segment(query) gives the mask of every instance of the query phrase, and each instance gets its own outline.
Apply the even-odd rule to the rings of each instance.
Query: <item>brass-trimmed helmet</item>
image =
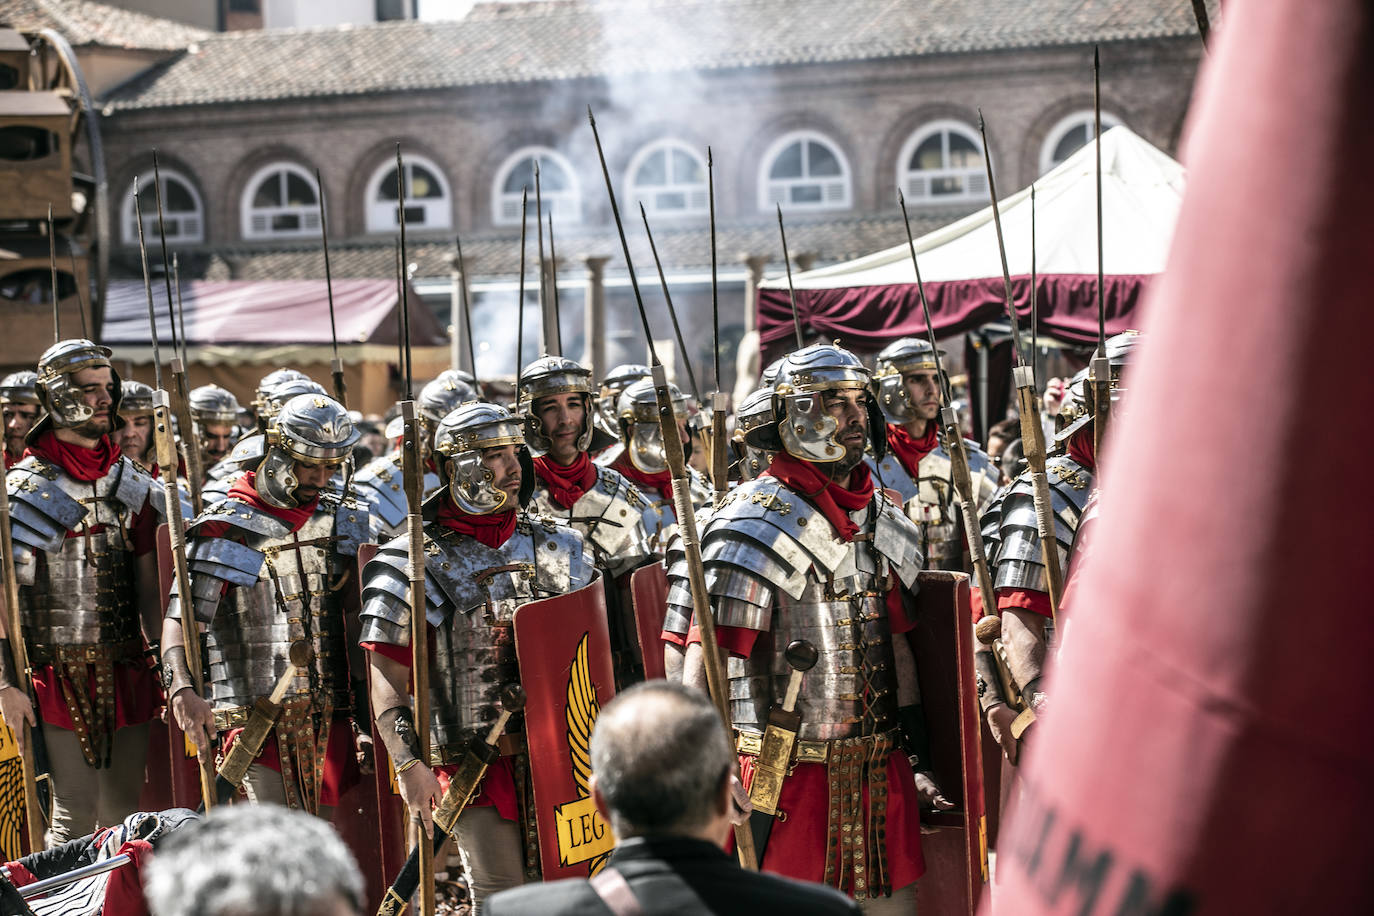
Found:
[[[260,381],[256,389],[252,406],[256,412],[260,412],[263,408],[268,394],[276,387],[284,382],[296,380],[309,380],[308,376],[298,370],[286,368],[279,368],[265,375]]]
[[[536,453],[547,453],[553,446],[534,407],[539,399],[565,393],[573,393],[582,396],[585,411],[583,423],[576,442],[578,451],[586,451],[591,443],[593,432],[591,382],[592,371],[573,360],[562,356],[544,356],[528,364],[519,375],[517,411],[524,419],[527,445]]]
[[[657,393],[652,379],[642,379],[627,386],[619,396],[617,414],[626,453],[633,466],[643,473],[660,473],[668,468],[658,411]],[[668,383],[669,394],[677,421],[685,423],[690,420],[687,398],[675,384]],[[684,445],[684,455],[689,458],[691,454],[691,436]]]
[[[913,407],[902,379],[902,373],[920,370],[939,371],[940,366],[936,351],[928,340],[914,337],[905,337],[894,341],[877,354],[873,376],[879,402],[887,417],[897,423],[907,423],[914,419]],[[938,356],[943,356],[945,351],[938,351]]]
[[[300,503],[295,493],[300,483],[294,473],[297,461],[316,465],[339,466],[348,459],[361,436],[345,408],[325,393],[310,393],[294,396],[284,404],[270,422],[266,435],[266,453],[258,470],[257,487],[259,494],[270,504],[283,508],[297,507]]]
[[[1063,443],[1094,420],[1094,388],[1089,379],[1089,369],[1085,368],[1074,375],[1066,385],[1064,395],[1056,420],[1057,430],[1054,437],[1055,443]],[[1134,351],[1143,337],[1138,330],[1129,330],[1106,339],[1106,354],[1109,362],[1111,378],[1110,387],[1112,403],[1117,403],[1125,391],[1122,379]]]
[[[53,427],[65,428],[78,426],[90,420],[95,412],[85,401],[81,391],[70,383],[71,376],[82,369],[106,367],[110,369],[115,389],[112,398],[112,415],[117,417],[122,396],[122,380],[110,362],[111,350],[86,339],[69,339],[58,342],[47,349],[40,358],[37,367],[35,387],[39,402],[46,414],[30,430],[27,438],[31,444],[41,432]]]
[[[619,396],[630,384],[651,377],[651,370],[647,365],[630,363],[614,366],[602,380],[596,406],[608,428],[618,429]]]
[[[841,460],[846,448],[838,442],[839,425],[825,410],[821,394],[826,391],[858,389],[864,392],[868,418],[868,431],[875,456],[880,459],[886,454],[886,424],[871,385],[871,373],[854,354],[836,344],[816,343],[798,350],[783,359],[773,391],[774,424],[761,426],[746,436],[746,443],[765,450],[783,451],[803,461],[826,463]]]
[[[773,391],[771,387],[765,386],[754,390],[741,401],[736,411],[736,440],[744,444],[747,477],[756,478],[767,468],[771,460],[772,450],[749,444],[749,435],[762,427],[768,427],[774,425],[773,400]]]
[[[258,409],[258,419],[260,428],[265,432],[270,428],[271,422],[280,412],[286,403],[295,398],[307,394],[328,396],[328,391],[320,384],[302,375],[300,378],[287,378],[263,393]]]
[[[463,404],[477,399],[476,389],[455,375],[450,374],[450,370],[427,383],[422,387],[416,400],[418,412],[425,426],[432,431],[452,411]]]
[[[240,411],[240,406],[235,396],[228,390],[213,384],[207,384],[191,390],[188,395],[188,405],[191,416],[198,424],[237,424]]]
[[[0,382],[0,404],[23,404],[40,405],[37,389],[37,373],[32,370],[22,370],[7,375]]]
[[[130,380],[122,384],[122,397],[118,413],[125,418],[142,417],[152,416],[154,412],[154,390],[147,384],[134,380]]]
[[[520,418],[501,405],[483,402],[472,402],[459,407],[445,417],[435,431],[434,450],[439,457],[440,471],[447,484],[449,496],[458,508],[469,515],[488,515],[512,508],[508,493],[494,486],[495,474],[483,464],[483,449],[515,445],[521,461],[522,471],[520,503],[524,505],[533,489],[533,473],[524,444],[524,429]]]

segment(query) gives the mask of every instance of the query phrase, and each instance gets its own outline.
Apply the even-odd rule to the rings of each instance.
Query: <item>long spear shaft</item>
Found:
[[[718,507],[723,500],[729,488],[726,431],[726,395],[722,388],[720,353],[719,304],[713,165],[712,149],[707,147],[709,226],[711,273],[712,328],[712,345],[714,380],[716,389],[712,398],[712,416],[709,448],[711,457],[711,472],[714,495],[713,503]]]
[[[1030,217],[1031,255],[1030,278],[1031,340],[1031,362],[1033,373],[1038,363],[1038,307],[1036,237],[1036,189],[1033,182],[1030,188]]]
[[[81,282],[72,245],[68,244],[69,263],[74,283],[74,288],[77,299],[79,316],[83,337],[98,343],[90,333],[85,308],[85,302],[81,292]]]
[[[408,549],[407,569],[409,588],[412,675],[414,683],[414,715],[416,735],[421,754],[421,765],[428,765],[431,753],[428,647],[424,576],[423,527],[421,504],[423,493],[423,473],[421,468],[420,429],[413,393],[413,380],[408,301],[406,290],[406,236],[404,170],[400,146],[398,142],[396,148],[401,299],[405,394],[401,407],[403,421],[402,470],[408,509],[407,521]],[[434,916],[436,910],[433,848],[420,828],[415,839],[419,853],[420,909],[422,916]],[[419,820],[419,812],[412,812],[412,819]]]
[[[656,249],[645,209],[641,201],[639,206],[646,233],[675,335],[678,348],[696,403],[702,404],[700,391],[685,344],[662,265]]]
[[[317,166],[315,171],[321,232],[332,348],[331,372],[335,396],[341,405],[347,408],[347,392],[342,363],[339,354],[335,309],[332,291],[332,277],[328,241],[326,203],[325,194],[320,171]],[[404,179],[398,174],[398,184]]]
[[[798,349],[804,348],[804,340],[798,307],[796,301],[784,224],[780,204],[777,204],[777,219],[779,227],[783,252],[783,258],[787,276],[789,297]]]
[[[179,279],[179,258],[177,252],[172,253],[172,264],[173,286],[176,298],[176,313],[180,333],[179,338],[183,364],[189,366],[189,359],[187,355],[188,340],[186,334],[184,320],[184,310],[182,296],[182,289]],[[189,383],[189,369],[188,371],[188,385]]]
[[[1098,49],[1095,45],[1093,62],[1094,98],[1094,146],[1096,169],[1097,302],[1098,318],[1098,345],[1090,364],[1089,373],[1094,395],[1093,423],[1094,453],[1100,463],[1105,434],[1110,415],[1111,372],[1106,347],[1105,312],[1103,214],[1100,85],[1100,65]]]
[[[203,481],[203,463],[200,451],[200,432],[189,407],[189,391],[184,363],[176,352],[177,343],[175,307],[172,290],[172,278],[165,231],[165,223],[157,149],[152,149],[154,181],[160,245],[164,271],[164,280],[172,337],[173,353],[170,366],[175,386],[175,397],[171,405],[181,432],[182,451],[193,510],[198,514],[203,506],[201,489]],[[174,463],[170,469],[163,465],[163,471],[176,478]]]
[[[522,188],[522,211],[517,310],[517,345],[515,359],[516,401],[519,402],[519,378],[522,370],[524,327],[526,264],[527,208],[528,186]]]
[[[1016,354],[1016,365],[1013,371],[1013,380],[1017,389],[1019,415],[1024,453],[1030,473],[1042,556],[1045,569],[1052,614],[1057,614],[1063,585],[1062,570],[1055,533],[1053,509],[1046,471],[1046,448],[1043,428],[1039,419],[1033,370],[1024,363],[1021,352],[1019,327],[1013,297],[1009,270],[1000,219],[1000,211],[983,116],[979,111],[979,128],[982,140],[986,172],[1003,275],[1005,302]]]
[[[174,575],[183,613],[182,622],[183,641],[193,689],[200,696],[204,697],[204,684],[201,660],[199,626],[194,614],[189,573],[186,557],[184,528],[176,476],[176,451],[171,426],[170,398],[164,386],[154,302],[152,292],[137,179],[135,177],[134,192],[135,211],[155,371],[154,414],[153,433],[161,474]],[[197,756],[203,804],[208,812],[216,802],[214,761],[209,748],[198,747]]]
[[[536,195],[536,219],[538,266],[538,283],[537,302],[541,318],[542,355],[548,355],[553,352],[550,348],[557,333],[552,324],[546,285],[546,262],[544,252],[544,235],[540,171],[537,156],[534,160],[534,175]]]
[[[471,312],[470,303],[468,297],[468,277],[465,266],[461,245],[461,236],[455,236],[457,261],[460,278],[459,291],[461,308],[469,360],[469,370],[476,378],[475,345],[472,333]]]
[[[550,211],[547,216],[549,239],[549,259],[548,263],[550,300],[552,305],[552,324],[550,329],[552,333],[553,342],[551,346],[551,352],[556,355],[563,355],[561,336],[561,315],[557,282],[557,260],[551,207]]]
[[[681,540],[686,559],[695,620],[698,624],[708,691],[717,709],[730,740],[734,740],[727,689],[716,632],[714,616],[705,582],[695,517],[687,479],[686,464],[665,372],[657,354],[609,173],[592,110],[589,105],[588,114],[610,203],[650,356],[666,458],[671,476]],[[752,833],[748,825],[737,825],[734,830],[737,854],[743,867],[756,871],[757,865]]]
[[[50,252],[50,261],[51,289],[53,301],[53,312],[54,344],[61,341],[60,316],[59,308],[60,298],[56,265],[55,236],[51,202],[48,206],[47,224]]]

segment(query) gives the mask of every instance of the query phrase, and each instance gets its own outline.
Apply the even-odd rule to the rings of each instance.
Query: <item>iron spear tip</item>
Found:
[[[588,103],[587,110],[590,125],[594,128],[596,123],[593,115],[592,106]]]
[[[897,189],[897,199],[900,207],[905,208],[904,195],[902,190],[900,186]]]
[[[708,168],[712,166],[713,162],[712,149],[708,143],[707,152],[707,160]]]
[[[978,124],[980,133],[985,132],[985,122],[983,114],[980,107],[977,109],[978,113]]]
[[[1095,71],[1098,69],[1100,64],[1099,51],[1099,46],[1095,42],[1094,47],[1093,67]]]

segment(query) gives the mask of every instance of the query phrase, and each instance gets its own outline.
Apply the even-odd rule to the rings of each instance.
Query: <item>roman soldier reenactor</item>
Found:
[[[258,700],[268,696],[291,664],[292,645],[303,642],[314,652],[287,692],[273,734],[242,783],[250,800],[289,805],[328,817],[342,790],[357,778],[358,735],[356,702],[362,697],[361,672],[349,673],[347,627],[356,553],[368,536],[367,509],[351,496],[331,488],[331,480],[360,437],[343,406],[323,393],[292,397],[269,422],[266,453],[256,470],[243,473],[224,499],[212,504],[188,528],[187,555],[196,620],[205,628],[207,698],[195,694],[183,643],[183,601],[173,593],[163,631],[164,679],[178,725],[201,747],[218,732],[230,748]]]
[[[199,444],[204,465],[208,468],[225,458],[240,436],[238,421],[241,409],[237,400],[231,392],[216,385],[210,384],[192,389],[188,396],[190,414],[200,434]]]
[[[41,411],[36,386],[37,373],[30,369],[9,374],[0,383],[0,409],[3,413],[4,429],[4,464],[6,470],[22,458],[25,447],[25,436],[37,421]]]
[[[53,806],[49,843],[59,844],[116,823],[137,808],[143,782],[150,723],[163,703],[146,646],[157,643],[161,607],[156,558],[156,531],[161,519],[161,495],[149,473],[121,452],[111,435],[120,425],[121,380],[110,364],[110,350],[83,338],[53,344],[38,362],[36,392],[46,415],[28,432],[26,451],[7,476],[24,639],[39,709],[34,711],[13,664],[7,638],[0,652],[0,712],[12,724],[41,717],[51,770]]]
[[[922,546],[928,568],[970,572],[949,455],[939,440],[938,414],[941,406],[940,367],[930,342],[916,338],[901,338],[878,353],[875,374],[881,407],[891,422],[887,423],[888,453],[882,460],[867,459],[877,472],[879,484],[900,494],[907,515],[922,531]],[[977,510],[981,512],[997,490],[999,474],[989,457],[975,443],[965,440]]]
[[[608,452],[596,460],[620,473],[638,488],[650,504],[644,515],[645,528],[655,551],[662,549],[671,538],[677,523],[671,479],[664,450],[655,389],[652,380],[644,379],[630,384],[620,394],[618,412],[622,447],[612,459]],[[686,398],[676,386],[670,384],[669,388],[682,442],[690,458],[690,438],[687,427],[689,417]],[[693,507],[710,506],[713,496],[710,482],[695,469],[689,468]]]
[[[497,404],[469,403],[450,413],[436,428],[434,448],[444,486],[425,504],[424,541],[425,610],[430,647],[429,682],[431,755],[426,759],[419,745],[409,692],[411,649],[407,534],[389,541],[364,570],[362,645],[369,651],[372,707],[380,739],[388,750],[407,809],[429,815],[474,739],[484,737],[499,717],[503,690],[522,681],[512,635],[515,611],[530,601],[565,594],[592,583],[596,571],[583,537],[571,527],[530,515],[522,507],[534,485],[521,419]],[[499,753],[456,823],[456,841],[463,854],[474,910],[492,893],[525,882],[535,815],[530,800],[522,716],[510,718],[498,744]]]
[[[701,551],[720,647],[729,653],[727,668],[732,721],[737,729],[744,779],[751,782],[769,716],[789,693],[789,643],[810,642],[819,655],[800,683],[798,744],[776,807],[787,814],[774,825],[759,867],[779,874],[830,884],[863,901],[895,895],[890,904],[910,913],[915,907],[914,881],[924,872],[917,809],[923,799],[947,807],[927,772],[930,758],[910,647],[904,635],[915,626],[903,597],[914,588],[922,565],[919,530],[873,481],[863,453],[870,444],[881,457],[884,427],[868,371],[854,355],[834,345],[816,344],[789,355],[781,365],[774,390],[772,421],[747,432],[752,445],[775,453],[768,471],[734,489],[701,525]],[[687,652],[684,681],[703,686],[704,670],[694,632]],[[692,615],[680,575],[671,574],[669,601],[682,619]]]
[[[403,486],[401,448],[397,438],[397,445],[392,451],[370,462],[358,471],[354,478],[354,485],[359,496],[369,507],[372,541],[382,543],[404,532],[408,504]],[[445,416],[460,405],[477,399],[476,387],[464,380],[461,375],[451,370],[428,383],[421,389],[417,402],[421,431],[422,460],[425,472],[423,492],[426,497],[442,485],[432,456],[434,432]]]
[[[983,531],[1002,627],[1000,640],[1015,687],[1025,704],[1038,715],[1046,704],[1043,680],[1048,655],[1054,647],[1055,622],[1038,529],[1029,471],[1011,483],[989,507],[983,518]],[[1052,494],[1056,544],[1061,570],[1072,570],[1073,545],[1089,497],[1095,492],[1096,456],[1092,386],[1084,369],[1066,385],[1055,441],[1061,452],[1046,459],[1046,475]],[[1010,732],[1016,713],[1007,706],[1000,683],[984,676],[981,700],[990,728],[1010,760],[1016,759],[1016,739]],[[1125,332],[1107,340],[1113,403],[1121,392],[1120,379],[1139,336],[1136,332]]]
[[[122,383],[122,396],[118,412],[124,423],[118,434],[118,443],[122,453],[143,468],[156,476],[156,457],[153,439],[154,390],[149,386],[135,380],[129,380]]]
[[[207,482],[202,488],[203,502],[207,505],[225,497],[246,471],[254,470],[261,462],[267,451],[266,430],[288,401],[303,394],[328,395],[325,388],[302,373],[287,369],[279,369],[265,378],[259,388],[255,402],[258,430],[243,437],[207,471]],[[275,383],[267,382],[275,376],[281,377]]]

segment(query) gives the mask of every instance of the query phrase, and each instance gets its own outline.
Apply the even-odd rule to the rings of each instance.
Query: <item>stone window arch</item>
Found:
[[[897,164],[897,180],[907,200],[916,204],[934,205],[987,200],[988,192],[982,142],[977,132],[968,125],[956,120],[944,119],[927,123],[914,132],[903,145]]]
[[[193,182],[183,174],[173,169],[159,168],[166,238],[169,244],[196,244],[204,241],[204,208],[202,200]],[[158,239],[157,211],[154,190],[154,174],[151,170],[137,176],[145,237]],[[138,233],[133,196],[132,180],[121,204],[120,224],[123,243],[130,245],[138,245]]]
[[[405,190],[407,227],[426,229],[447,229],[452,227],[452,199],[449,185],[442,171],[431,159],[414,154],[406,154],[403,158],[406,179]],[[375,170],[367,185],[365,201],[366,228],[369,233],[393,232],[398,230],[396,168],[393,159],[387,159]]]
[[[794,131],[779,138],[769,147],[762,158],[759,185],[759,205],[761,210],[770,210],[779,203],[786,210],[809,210],[846,209],[852,206],[852,172],[846,158],[838,145],[821,133],[814,131]]]
[[[1062,118],[1048,131],[1042,144],[1039,160],[1039,175],[1049,172],[1091,141],[1094,135],[1094,112],[1090,109],[1076,111]],[[1103,132],[1122,123],[1120,117],[1104,111],[1101,116]]]
[[[315,178],[301,166],[291,162],[275,161],[257,170],[246,183],[241,202],[242,230],[244,238],[286,238],[317,235],[320,231],[318,195]]]
[[[506,159],[497,172],[493,192],[493,224],[498,225],[518,225],[521,221],[520,203],[523,189],[528,187],[528,209],[533,217],[536,200],[534,178],[534,165],[537,159],[539,165],[542,200],[545,213],[552,213],[556,223],[576,223],[581,221],[581,204],[580,187],[574,170],[566,158],[549,147],[530,146],[521,149]]]
[[[642,148],[631,160],[627,172],[628,198],[632,201],[642,202],[650,215],[677,216],[706,214],[709,207],[706,162],[686,143],[672,139],[653,142]]]

